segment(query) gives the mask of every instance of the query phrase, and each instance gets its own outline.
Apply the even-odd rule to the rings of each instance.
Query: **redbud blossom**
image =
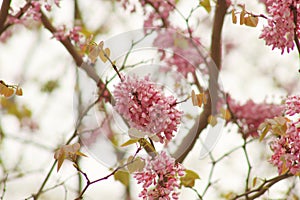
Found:
[[[299,114],[300,112],[300,96],[289,96],[286,101],[285,103],[286,109],[286,113],[284,114],[291,116],[296,115],[294,114]]]
[[[166,62],[166,67],[162,69],[169,72],[172,68],[183,75],[186,79],[189,73],[194,73],[196,68],[203,62],[203,58],[197,50],[194,45],[201,45],[199,38],[193,38],[193,41],[187,37],[182,34],[179,29],[176,30],[170,29],[158,32],[158,36],[156,38],[153,43],[154,46],[158,47],[161,54],[161,58],[160,59]],[[165,50],[172,53],[170,56],[166,54]],[[203,74],[207,72],[206,70],[202,70]]]
[[[292,174],[296,175],[300,175],[300,119],[297,120],[299,121],[293,122],[288,122],[287,125],[288,127],[285,135],[281,136],[271,143],[271,148],[273,152],[273,154],[270,160],[270,162],[278,168],[278,172],[281,174],[289,170]]]
[[[267,119],[273,118],[276,116],[280,116],[282,113],[284,109],[284,105],[271,104],[263,102],[264,103],[256,103],[252,100],[248,100],[244,105],[240,104],[233,99],[229,96],[228,97],[227,101],[229,107],[233,114],[241,130],[240,130],[246,138],[250,136],[255,137],[259,136],[257,130],[260,124],[264,122],[266,118]]]
[[[283,54],[285,49],[289,52],[294,48],[294,44],[295,30],[296,28],[296,32],[298,39],[300,36],[300,21],[299,23],[300,15],[300,6],[298,0],[284,0],[286,1],[278,0],[266,0],[267,11],[268,11],[271,17],[268,21],[268,25],[263,28],[260,38],[262,38],[266,41],[266,45],[272,46],[272,50],[276,48],[281,49],[281,53]],[[297,20],[295,25],[294,16]],[[296,16],[293,15],[296,14]]]
[[[177,188],[179,188],[179,177],[184,175],[184,168],[180,163],[176,163],[174,158],[167,155],[166,152],[162,152],[153,158],[149,156],[147,160],[146,159],[146,164],[142,172],[135,173],[134,177],[138,182],[138,184],[142,184],[143,189],[138,196],[146,200],[153,200],[157,199],[166,200],[170,200],[172,199],[177,200],[179,192],[178,193]]]
[[[131,77],[129,76],[125,76],[122,82],[115,86],[115,89],[113,93],[116,101],[115,107],[116,111],[122,115],[128,122],[130,126],[144,132],[154,133],[159,137],[161,143],[165,140],[170,141],[173,136],[173,132],[177,131],[177,127],[180,122],[182,112],[176,108],[176,99],[172,96],[166,97],[163,93],[161,89],[157,87],[152,81],[151,83],[149,76],[144,77],[144,79],[139,79],[135,76]]]

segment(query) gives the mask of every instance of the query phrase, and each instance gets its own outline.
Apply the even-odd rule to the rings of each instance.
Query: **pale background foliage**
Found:
[[[73,103],[75,78],[76,72],[72,59],[62,45],[54,39],[49,39],[53,36],[45,29],[34,31],[18,27],[13,36],[4,44],[0,42],[0,80],[4,80],[9,83],[19,83],[23,88],[24,96],[18,98],[17,101],[28,106],[33,111],[33,118],[40,126],[39,130],[35,132],[20,129],[16,118],[8,115],[0,116],[2,128],[7,137],[0,145],[0,154],[7,170],[16,167],[26,175],[15,180],[7,181],[5,199],[23,199],[36,192],[41,183],[53,160],[53,151],[72,133],[75,121]],[[263,22],[262,19],[258,28],[251,28],[232,24],[230,16],[227,16],[225,22],[223,36],[225,42],[233,43],[235,48],[224,56],[221,80],[225,91],[229,91],[234,97],[242,101],[251,98],[258,102],[266,98],[270,101],[280,102],[278,97],[287,95],[286,90],[276,87],[273,76],[285,84],[297,77],[298,61],[296,52],[280,55],[280,51],[271,51],[271,47],[266,47],[263,40],[258,39]],[[124,12],[119,6],[113,7],[109,1],[80,1],[80,6],[83,11],[84,18],[89,28],[94,29],[105,22],[107,32],[96,38],[103,41],[116,34],[142,27],[141,13],[131,15]],[[241,151],[237,151],[216,167],[213,180],[217,180],[217,184],[210,190],[206,199],[219,199],[217,192],[242,191],[247,168],[246,163]],[[271,153],[267,145],[256,142],[248,146],[254,170],[253,174],[263,177],[273,176],[278,172],[266,161]],[[112,178],[96,184],[90,187],[86,194],[86,199],[122,199],[124,187]],[[197,171],[201,178],[196,184],[196,189],[204,189],[210,167],[208,158],[199,160],[200,146],[198,142],[183,164],[188,168]],[[223,133],[213,152],[216,158],[234,147],[242,144],[241,136],[236,133],[236,127],[230,126],[223,131]],[[54,172],[47,188],[57,183],[56,179],[62,180],[71,177],[66,183],[67,187],[76,189],[77,185],[76,171],[72,166],[70,162],[66,162],[58,173]],[[63,0],[61,4],[61,9],[55,9],[53,15],[55,24],[63,24],[72,25],[72,0]],[[91,157],[82,159],[82,168],[89,173],[89,177],[97,178],[107,175],[110,171]],[[203,38],[202,43],[209,45],[212,17],[204,19],[204,25],[199,26],[196,31]],[[40,92],[40,85],[50,79],[59,79],[60,87],[49,95]],[[42,195],[42,199],[63,199],[65,190],[62,186]],[[281,194],[290,183],[286,181],[281,181],[268,194],[274,198],[280,198]],[[255,1],[247,0],[245,4],[247,9],[257,13],[264,12],[264,7]],[[197,1],[182,1],[177,7],[184,13]],[[196,199],[195,193],[188,189],[183,189],[180,199]],[[194,19],[193,24],[205,17],[206,13],[201,10],[201,14]],[[138,189],[133,179],[132,184],[136,200]],[[74,198],[76,194],[68,190],[68,199]],[[181,21],[178,16],[174,16],[174,22],[180,25]],[[0,172],[0,179],[4,178],[4,173]],[[17,6],[19,1],[13,1]],[[34,145],[39,143],[42,147]]]

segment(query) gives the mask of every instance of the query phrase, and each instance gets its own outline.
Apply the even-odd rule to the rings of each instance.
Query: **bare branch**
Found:
[[[0,36],[1,34],[2,33],[5,26],[5,23],[8,15],[9,7],[10,9],[11,0],[3,0],[0,12]]]

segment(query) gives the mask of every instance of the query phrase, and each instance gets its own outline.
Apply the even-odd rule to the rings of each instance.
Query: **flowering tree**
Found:
[[[260,102],[251,97],[238,99],[234,91],[227,88],[227,81],[239,75],[236,69],[230,71],[227,66],[236,61],[241,66],[246,65],[243,60],[229,59],[233,55],[248,56],[239,49],[243,44],[229,37],[230,33],[243,38],[239,31],[260,32],[253,41],[264,40],[266,45],[272,47],[276,56],[291,61],[292,65],[297,65],[300,54],[300,4],[299,0],[247,2],[224,0],[204,0],[189,2],[170,0],[150,0],[86,1],[32,0],[22,1],[2,0],[0,14],[0,49],[4,62],[0,62],[0,97],[1,117],[0,121],[1,169],[0,175],[1,199],[75,199],[93,198],[140,199],[247,199],[266,198],[299,199],[300,151],[300,97],[297,92],[299,76],[297,67],[288,66],[289,76],[274,71],[283,68],[268,60],[268,66],[259,67],[258,73],[275,83],[266,90],[281,90],[276,93],[262,93],[266,99]],[[255,88],[255,94],[259,93],[260,83],[252,77],[251,86]],[[247,89],[245,80],[239,79],[235,84],[243,90]],[[260,56],[256,55],[247,61],[254,65]],[[226,131],[225,138],[220,135]],[[256,6],[262,8],[257,12]],[[112,36],[116,31],[120,34]]]

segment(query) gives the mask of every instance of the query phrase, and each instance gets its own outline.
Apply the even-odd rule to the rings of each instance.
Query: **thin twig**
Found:
[[[252,167],[250,161],[246,146],[247,145],[246,138],[244,138],[244,144],[242,148],[245,156],[248,168],[247,172],[247,176],[245,182],[245,191],[246,193],[249,189],[249,181]],[[248,199],[248,195],[244,196],[247,198],[245,199]]]
[[[77,200],[78,200],[82,199],[84,194],[88,188],[92,185],[96,183],[107,179],[113,175],[118,171],[133,163],[134,161],[135,163],[135,158],[140,150],[143,148],[139,147],[135,153],[131,161],[116,168],[109,174],[101,178],[97,179],[93,181],[91,181],[86,173],[80,169],[78,165],[74,164],[74,166],[77,170],[80,173],[85,177],[86,181],[86,185],[83,190],[82,190],[80,194],[76,199]]]
[[[1,200],[3,200],[5,195],[6,189],[6,183],[8,179],[8,174],[6,174],[4,180],[2,181],[3,185],[2,193],[0,199]]]
[[[242,197],[245,197],[251,194],[253,194],[253,195],[248,197],[249,200],[252,200],[259,197],[265,193],[271,186],[279,182],[280,181],[290,177],[294,175],[293,174],[287,173],[280,175],[270,179],[266,180],[258,187],[256,189],[250,190],[242,194],[236,196],[231,200],[235,200],[238,199]]]

